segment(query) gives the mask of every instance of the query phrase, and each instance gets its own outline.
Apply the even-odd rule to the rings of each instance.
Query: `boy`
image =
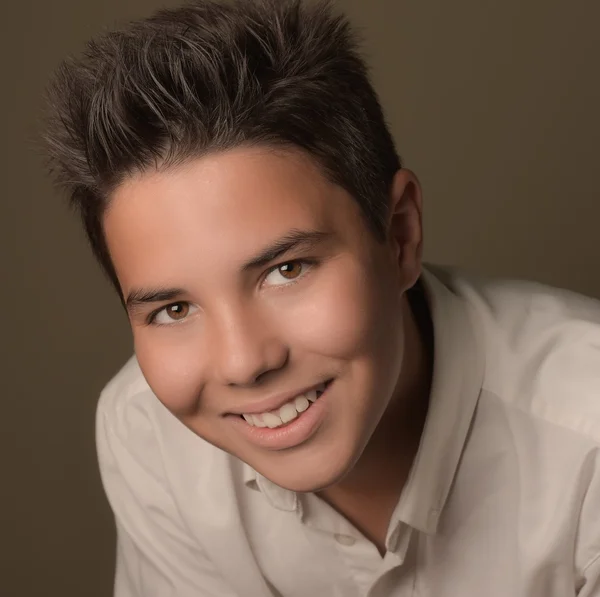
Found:
[[[89,44],[85,57],[62,66],[50,90],[51,111],[47,136],[55,175],[81,213],[92,247],[123,301],[133,329],[135,355],[103,391],[97,412],[97,443],[103,483],[117,520],[116,597],[393,596],[600,597],[600,305],[593,300],[534,284],[469,280],[457,272],[422,266],[421,189],[415,176],[401,165],[346,19],[334,15],[327,5],[272,0],[219,3],[199,0],[186,7],[162,12]]]

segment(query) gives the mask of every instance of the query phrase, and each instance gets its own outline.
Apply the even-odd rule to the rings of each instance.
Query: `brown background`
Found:
[[[405,164],[419,174],[426,194],[426,259],[496,275],[526,277],[570,288],[600,297],[599,245],[600,199],[597,162],[600,144],[600,35],[600,4],[595,0],[429,0],[339,0],[365,33],[367,56]],[[0,596],[105,597],[111,594],[114,542],[111,516],[99,483],[94,451],[93,426],[95,403],[100,389],[131,352],[127,323],[116,299],[91,258],[77,224],[45,177],[34,144],[42,91],[49,74],[63,55],[79,50],[84,40],[116,21],[145,14],[160,4],[157,0],[5,0],[0,36],[2,141],[0,223],[1,288],[0,367],[3,392],[0,425]]]

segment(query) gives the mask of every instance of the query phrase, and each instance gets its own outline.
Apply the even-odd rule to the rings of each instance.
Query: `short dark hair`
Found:
[[[225,5],[213,0],[197,0],[176,9],[166,9],[89,42],[81,58],[68,58],[60,65],[48,87],[45,136],[49,169],[57,185],[66,189],[72,206],[80,213],[92,250],[120,295],[120,288],[103,233],[103,214],[111,192],[132,173],[173,165],[212,152],[249,144],[298,148],[310,154],[328,178],[346,189],[357,201],[375,238],[384,241],[390,185],[401,163],[365,65],[358,52],[358,40],[346,17],[334,14],[328,0],[309,4],[300,0],[236,0]]]

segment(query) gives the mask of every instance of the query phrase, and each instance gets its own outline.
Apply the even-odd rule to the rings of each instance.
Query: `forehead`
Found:
[[[330,182],[312,160],[299,152],[280,152],[259,148],[240,148],[226,152],[213,154],[194,160],[174,169],[140,174],[124,182],[114,193],[104,219],[104,227],[110,252],[119,276],[151,265],[154,269],[169,268],[171,272],[187,253],[200,259],[204,256],[218,256],[221,263],[226,260],[237,262],[267,243],[286,233],[292,228],[311,228],[343,234],[355,226],[360,219],[358,205],[342,188]]]
[[[161,215],[169,220],[176,214],[185,214],[185,222],[196,214],[201,217],[193,219],[197,225],[205,221],[219,221],[234,224],[239,217],[252,215],[262,209],[266,212],[276,210],[278,218],[288,213],[298,215],[327,207],[326,195],[330,194],[332,185],[323,176],[312,160],[299,153],[279,152],[256,148],[242,148],[213,154],[189,161],[180,166],[162,171],[145,172],[130,178],[115,191],[105,216],[105,224],[109,227],[123,217],[134,218],[137,223],[150,225],[157,215]],[[269,214],[261,213],[261,220]]]

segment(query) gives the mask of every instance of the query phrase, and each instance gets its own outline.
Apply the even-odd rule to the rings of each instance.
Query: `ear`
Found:
[[[400,283],[402,292],[410,288],[417,282],[422,270],[422,247],[423,241],[422,218],[422,195],[421,186],[414,173],[406,169],[400,169],[395,175],[391,187],[387,233],[389,242],[394,252],[394,259],[398,269]]]

